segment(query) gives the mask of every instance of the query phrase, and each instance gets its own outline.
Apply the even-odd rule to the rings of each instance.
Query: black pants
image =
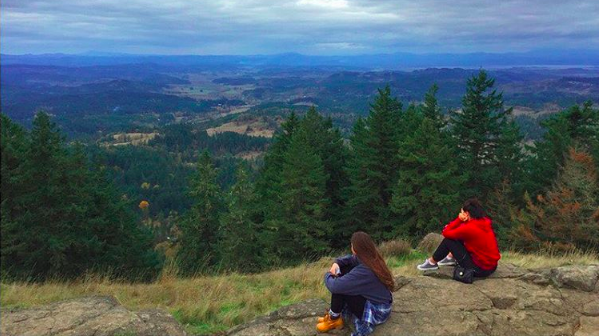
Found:
[[[462,241],[444,238],[443,240],[433,255],[433,259],[438,262],[447,256],[450,251],[457,262],[462,267],[475,270],[475,277],[486,277],[492,274],[496,270],[484,270],[479,267],[473,262],[471,257],[464,245]]]
[[[331,310],[335,313],[341,313],[344,306],[347,304],[348,308],[354,315],[360,319],[362,318],[363,313],[366,299],[362,295],[355,296],[339,294],[332,294],[331,301]],[[341,276],[348,273],[353,267],[345,266],[340,268]]]
[[[347,304],[349,311],[353,313],[354,315],[360,319],[362,318],[366,299],[360,295],[355,296],[339,294],[332,294],[331,303],[331,311],[335,313],[341,313],[343,308],[345,304]]]

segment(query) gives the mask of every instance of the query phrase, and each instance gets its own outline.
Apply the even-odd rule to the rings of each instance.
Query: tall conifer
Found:
[[[400,144],[399,155],[400,168],[398,181],[395,187],[391,207],[393,211],[400,215],[400,219],[394,231],[398,234],[411,237],[416,236],[422,236],[433,231],[439,231],[447,221],[451,220],[460,204],[459,193],[464,180],[459,168],[459,163],[455,158],[455,151],[448,140],[449,136],[439,129],[440,124],[435,120],[425,117],[418,128]]]
[[[216,250],[218,238],[219,217],[223,208],[221,191],[217,181],[217,171],[208,152],[204,151],[200,156],[197,165],[197,170],[191,180],[190,195],[194,200],[192,207],[180,222],[180,246],[177,257],[180,272],[184,274],[195,274],[215,264],[217,254]]]
[[[389,86],[381,90],[375,101],[371,106],[370,113],[367,119],[356,123],[351,141],[352,152],[348,164],[348,173],[350,180],[350,185],[347,189],[348,200],[347,204],[349,216],[353,228],[365,230],[373,235],[374,239],[379,239],[389,234],[392,230],[392,221],[389,205],[392,195],[392,190],[397,180],[398,163],[397,159],[398,141],[400,134],[401,104],[396,98],[392,98]]]
[[[483,69],[476,75],[467,80],[467,91],[462,100],[462,110],[451,114],[452,133],[456,138],[461,165],[468,175],[466,197],[476,196],[484,200],[489,192],[495,188],[503,180],[498,166],[499,162],[498,151],[502,140],[506,135],[504,131],[506,126],[510,125],[509,120],[512,110],[504,107],[502,94],[494,90],[490,91],[494,84],[494,79],[489,78]]]
[[[294,260],[318,256],[327,251],[328,247],[327,237],[331,229],[329,222],[325,218],[326,210],[331,201],[326,197],[326,184],[327,178],[322,161],[315,149],[310,146],[308,132],[303,126],[293,136],[286,155],[282,173],[283,178],[282,182],[283,190],[281,197],[281,203],[283,214],[277,233],[278,254],[285,260]]]
[[[258,238],[257,226],[254,218],[255,195],[253,186],[249,179],[247,169],[241,164],[237,167],[236,177],[236,181],[226,196],[227,210],[220,218],[219,240],[218,247],[219,261],[221,268],[242,271],[257,271],[262,265],[263,249]]]

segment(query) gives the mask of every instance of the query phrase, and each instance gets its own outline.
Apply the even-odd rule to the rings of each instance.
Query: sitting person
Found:
[[[450,223],[446,225],[442,232],[444,239],[430,258],[426,259],[424,263],[417,266],[418,270],[434,270],[438,269],[438,265],[449,265],[456,262],[462,267],[469,269],[474,269],[474,277],[486,277],[492,274],[496,270],[498,261],[501,257],[498,248],[496,237],[492,227],[491,219],[487,217],[483,208],[479,201],[475,199],[469,199],[464,204],[458,217]]]
[[[338,258],[325,275],[325,284],[331,293],[331,306],[329,311],[324,317],[320,318],[316,328],[320,332],[326,332],[332,329],[343,329],[342,312],[346,322],[354,321],[355,331],[352,336],[368,335],[373,332],[375,326],[384,323],[389,317],[391,312],[392,298],[391,292],[394,287],[394,281],[390,271],[370,236],[363,232],[355,232],[351,238],[351,248],[352,254]]]

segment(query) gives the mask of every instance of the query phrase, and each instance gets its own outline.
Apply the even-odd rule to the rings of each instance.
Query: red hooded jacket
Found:
[[[492,228],[491,219],[486,217],[479,219],[472,219],[464,223],[458,218],[446,225],[442,232],[442,234],[445,238],[459,240],[463,242],[466,249],[472,257],[473,262],[483,270],[492,270],[497,266],[497,262],[501,257],[498,248],[496,237]]]

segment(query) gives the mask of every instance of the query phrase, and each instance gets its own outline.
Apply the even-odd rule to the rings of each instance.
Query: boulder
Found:
[[[51,304],[36,308],[24,309],[2,309],[1,330],[0,334],[4,336],[73,336],[80,335],[109,336],[129,335],[144,336],[162,336],[166,335],[179,336],[185,336],[186,333],[179,323],[169,314],[161,310],[156,309],[133,312],[128,310],[119,304],[115,298],[111,297],[94,296],[64,301]]]
[[[590,292],[595,290],[599,277],[599,266],[582,266],[575,265],[569,266],[559,267],[551,270],[550,275],[551,281],[559,287],[568,287]]]

